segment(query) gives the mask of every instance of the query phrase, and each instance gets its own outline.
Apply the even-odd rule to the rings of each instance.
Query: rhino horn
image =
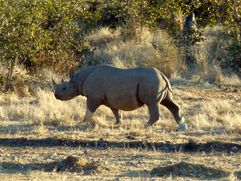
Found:
[[[52,79],[52,83],[54,90],[57,86],[57,83],[55,82],[53,78]]]

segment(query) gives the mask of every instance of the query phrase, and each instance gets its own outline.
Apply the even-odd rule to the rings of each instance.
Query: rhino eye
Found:
[[[68,88],[64,87],[63,86],[62,90],[66,90]]]

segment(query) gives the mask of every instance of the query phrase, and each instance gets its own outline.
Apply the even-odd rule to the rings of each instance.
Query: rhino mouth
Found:
[[[55,94],[55,98],[59,100],[65,101],[66,99],[66,101],[72,99],[72,97],[65,96],[61,96],[57,94]]]
[[[55,94],[55,98],[59,100],[67,100],[67,98],[63,97],[62,97],[59,95]]]

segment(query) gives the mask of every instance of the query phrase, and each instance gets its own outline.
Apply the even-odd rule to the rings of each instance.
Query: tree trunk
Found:
[[[186,56],[186,63],[188,71],[188,74],[191,76],[196,73],[197,73],[198,69],[198,66],[197,61],[191,50],[191,47],[196,43],[193,43],[193,39],[197,30],[197,25],[194,12],[193,14],[192,12],[190,15],[185,18],[183,33],[184,37],[185,54]]]
[[[6,91],[13,91],[14,88],[13,87],[12,80],[14,67],[16,62],[17,62],[18,58],[18,55],[16,55],[15,59],[13,59],[11,60],[9,65],[8,68],[8,73],[7,80],[5,88]]]

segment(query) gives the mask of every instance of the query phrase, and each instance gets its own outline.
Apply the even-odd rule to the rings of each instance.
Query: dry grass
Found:
[[[197,61],[198,68],[198,72],[193,76],[193,80],[198,82],[203,81],[223,83],[227,82],[227,75],[230,82],[235,84],[239,83],[240,85],[240,80],[231,68],[233,59],[234,57],[230,56],[228,49],[233,43],[233,39],[226,34],[226,30],[220,26],[216,26],[214,27],[207,27],[201,30],[203,32],[203,36],[204,40],[192,46],[190,51]]]
[[[174,88],[174,98],[179,104],[190,128],[187,132],[179,133],[175,131],[176,124],[170,113],[162,107],[160,121],[152,128],[144,129],[142,125],[149,119],[146,107],[130,112],[123,112],[123,124],[118,128],[113,127],[114,119],[110,110],[102,105],[94,115],[95,124],[82,123],[85,110],[85,98],[81,97],[65,102],[56,100],[49,88],[37,90],[35,96],[21,97],[15,94],[1,94],[0,99],[0,166],[0,174],[1,180],[108,180],[149,180],[153,179],[164,180],[171,180],[175,179],[182,180],[199,180],[205,178],[236,180],[240,169],[240,155],[239,148],[234,146],[230,149],[235,153],[208,151],[190,153],[179,150],[172,152],[167,151],[173,146],[192,141],[194,145],[213,141],[216,148],[223,148],[224,142],[240,144],[240,122],[241,92],[240,87],[217,88],[213,87],[206,88],[202,87],[181,86]],[[143,148],[132,149],[127,146],[122,148],[114,147],[107,148],[74,146],[53,146],[62,139],[67,141],[66,143],[77,141],[95,141],[100,144],[105,140],[114,145],[120,142],[166,143],[166,147],[159,151],[154,145],[151,150]],[[74,163],[66,165],[66,159],[71,157],[83,158],[87,164],[80,166]],[[27,147],[18,145],[17,138],[33,142]],[[159,167],[163,169],[159,176],[152,175],[152,171]],[[183,169],[181,173],[179,167],[184,161],[188,169]],[[56,142],[37,142],[39,140],[49,138]],[[216,141],[220,141],[221,145],[217,147]],[[16,144],[9,144],[6,139]],[[87,172],[91,165],[92,172]],[[215,175],[220,171],[223,175]]]
[[[173,77],[190,74],[190,72],[186,72],[185,57],[182,51],[184,47],[177,47],[172,37],[164,30],[152,31],[147,28],[142,28],[142,33],[137,27],[135,36],[127,38],[126,39],[122,29],[113,30],[106,28],[102,28],[93,32],[85,38],[86,46],[96,50],[89,55],[85,57],[83,63],[85,65],[94,64],[111,64],[117,67],[126,68],[140,66],[147,66],[156,67],[163,71],[168,77]],[[240,84],[240,80],[230,67],[234,66],[232,62],[234,58],[228,48],[233,44],[233,38],[225,34],[225,28],[218,26],[215,27],[208,27],[202,30],[204,40],[190,47],[189,53],[191,53],[197,61],[198,70],[195,75],[191,75],[190,81],[193,83],[200,83],[204,82],[215,83],[224,83],[229,82],[229,84]]]
[[[186,172],[181,173],[177,171],[172,172],[168,171],[165,172],[165,177],[155,177],[151,176],[151,172],[153,169],[161,166],[167,168],[172,165],[177,165],[183,162],[190,163],[190,166],[203,166],[213,168],[229,173],[230,172],[235,172],[239,170],[239,163],[238,159],[240,155],[207,153],[184,153],[180,152],[172,153],[167,153],[160,151],[150,151],[143,149],[140,150],[136,149],[91,149],[62,147],[48,147],[44,148],[40,147],[34,148],[31,147],[27,148],[1,148],[2,151],[6,152],[1,154],[5,156],[1,158],[1,180],[25,180],[23,179],[32,180],[76,180],[112,180],[116,179],[121,180],[149,180],[153,179],[162,180],[171,180],[175,179],[182,180],[200,180],[200,177],[195,177],[195,170],[188,174],[193,174],[194,176],[185,178]],[[100,170],[102,174],[98,173],[89,175],[82,172],[70,172],[62,171],[58,172],[54,171],[47,172],[36,168],[38,167],[45,168],[45,166],[54,163],[59,163],[70,155],[75,155],[80,158],[84,156],[89,162],[100,162],[108,168],[114,168],[114,171],[105,172],[104,170]],[[235,180],[236,178],[235,173],[229,176],[226,180]],[[219,175],[220,181],[224,178]],[[205,175],[205,173],[200,176]]]
[[[86,107],[85,98],[80,96],[70,101],[62,101],[56,100],[53,94],[51,86],[51,76],[60,81],[60,76],[46,70],[41,73],[38,81],[34,78],[31,80],[26,73],[23,73],[19,67],[16,71],[20,72],[18,76],[28,80],[22,84],[17,86],[16,93],[8,93],[0,95],[0,119],[5,122],[14,121],[28,122],[29,124],[40,125],[48,125],[59,126],[57,125],[74,126],[80,124],[83,120]],[[188,123],[192,129],[210,129],[215,127],[224,129],[225,131],[241,130],[241,114],[240,109],[241,105],[240,100],[240,87],[222,87],[218,88],[212,87],[208,88],[196,87],[187,87],[179,86],[174,91],[174,98],[182,108],[182,112]],[[124,122],[123,120],[122,128],[127,128],[136,129],[143,128],[143,126],[148,119],[148,114],[146,106],[133,112],[123,112]],[[93,120],[95,121],[94,125],[102,127],[111,127],[115,121],[111,112],[108,108],[101,106],[97,111]],[[162,106],[160,120],[157,125],[167,128],[174,128],[176,124],[171,114]]]
[[[131,67],[139,65],[148,66],[156,66],[165,71],[169,71],[174,83],[174,98],[181,108],[182,114],[185,118],[189,128],[186,132],[175,132],[176,124],[171,114],[162,106],[160,119],[152,128],[144,129],[144,125],[148,119],[148,112],[145,106],[135,111],[129,112],[123,112],[123,118],[122,125],[117,128],[113,125],[115,121],[111,111],[102,105],[96,112],[92,120],[86,123],[83,122],[86,107],[85,98],[80,96],[70,101],[62,101],[56,100],[51,89],[51,77],[59,81],[62,77],[46,70],[33,77],[28,76],[20,66],[15,69],[15,93],[0,93],[0,180],[124,180],[152,180],[151,170],[160,166],[165,170],[171,167],[174,171],[165,173],[164,177],[153,178],[159,180],[199,180],[203,177],[195,177],[195,173],[190,173],[190,170],[208,165],[212,168],[230,173],[227,177],[220,179],[233,180],[237,179],[237,173],[240,173],[240,147],[231,144],[240,145],[241,121],[241,93],[240,80],[236,78],[228,78],[219,72],[214,71],[214,75],[220,75],[226,84],[235,84],[233,85],[210,85],[205,82],[210,79],[211,68],[206,69],[208,65],[203,63],[203,79],[198,75],[189,81],[180,78],[178,49],[172,43],[172,39],[164,32],[153,33],[147,30],[143,32],[141,38],[124,40],[120,30],[112,32],[108,29],[101,29],[87,39],[91,45],[97,47],[92,60],[86,60],[112,64],[119,67]],[[90,163],[103,163],[104,167],[99,169],[114,168],[114,171],[101,171],[88,176],[81,171],[70,172],[64,169],[60,172],[43,170],[44,166],[54,163],[60,163],[69,156],[82,157]],[[191,153],[178,149],[174,151],[169,151],[180,144],[187,145],[191,148],[201,144],[212,142],[211,151],[207,149],[195,151]],[[113,145],[117,145],[123,142],[128,144],[121,147],[107,147],[81,146],[80,142],[103,144],[107,142]],[[187,163],[190,168],[187,175],[175,171],[178,165],[183,162]],[[127,146],[132,143],[138,144],[143,143],[143,147],[137,148]],[[28,146],[19,145],[18,138],[29,144]],[[223,150],[226,144],[230,147],[228,151]],[[163,144],[165,145],[161,148],[154,145]],[[146,146],[149,142],[152,146],[151,149]],[[193,85],[194,81],[202,84]],[[46,142],[46,138],[54,142]],[[154,42],[156,48],[152,47]],[[64,140],[63,145],[59,144]]]
[[[185,66],[183,64],[181,55],[179,54],[179,50],[175,45],[172,38],[164,31],[160,31],[152,32],[144,27],[142,33],[139,33],[139,37],[130,38],[125,40],[122,34],[120,29],[115,30],[111,30],[107,28],[102,28],[94,32],[87,37],[86,38],[86,42],[91,46],[97,48],[94,52],[93,56],[88,57],[85,61],[86,64],[98,64],[100,63],[111,64],[115,66],[124,68],[128,67],[145,66],[157,67],[169,76],[175,74],[179,74],[183,71]]]
[[[27,97],[21,98],[15,94],[5,94],[0,97],[0,119],[5,122],[10,121],[28,122],[29,124],[42,125],[51,125],[55,126],[62,125],[73,126],[81,123],[83,120],[86,107],[85,103],[86,99],[80,96],[70,101],[65,102],[57,100],[55,98],[52,91],[39,89],[37,92],[36,97]],[[241,116],[240,111],[241,103],[237,101],[240,99],[240,93],[229,94],[230,99],[206,97],[197,97],[200,96],[191,94],[186,97],[181,94],[186,90],[176,89],[174,97],[177,99],[182,109],[182,112],[192,129],[221,128],[227,131],[236,130],[241,131]],[[123,122],[122,127],[125,128],[129,127],[131,128],[142,128],[145,123],[148,119],[148,114],[146,106],[138,110],[130,112],[123,112]],[[115,121],[111,112],[108,108],[101,106],[95,114],[94,120],[96,121],[96,125],[107,127],[111,126]],[[157,124],[164,127],[174,128],[176,124],[171,114],[166,109],[162,107],[160,120]],[[212,96],[216,94],[218,95],[218,92],[211,90],[203,90]],[[204,100],[196,102],[199,98]],[[193,90],[198,92],[198,88]]]

